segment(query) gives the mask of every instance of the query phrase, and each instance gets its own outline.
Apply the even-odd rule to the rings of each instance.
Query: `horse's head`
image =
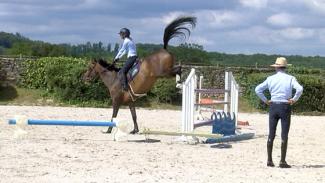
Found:
[[[85,73],[82,78],[83,81],[88,82],[93,79],[97,76],[97,74],[101,75],[104,73],[117,73],[120,69],[115,66],[114,64],[110,64],[105,61],[106,60],[101,59],[97,60],[95,59],[91,61],[86,72]]]
[[[95,77],[97,73],[96,74],[96,69],[95,69],[97,64],[98,64],[97,60],[92,60],[88,66],[88,68],[86,72],[84,74],[82,78],[82,79],[84,82],[88,82],[94,78],[95,78]]]

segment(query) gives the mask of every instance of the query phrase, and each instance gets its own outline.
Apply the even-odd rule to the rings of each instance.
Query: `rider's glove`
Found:
[[[113,65],[115,65],[116,62],[119,61],[119,58],[115,58],[113,61]]]

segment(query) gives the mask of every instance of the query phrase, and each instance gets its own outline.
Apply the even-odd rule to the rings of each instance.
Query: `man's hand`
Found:
[[[271,100],[267,100],[265,103],[268,105],[269,105],[273,102]]]
[[[292,105],[296,102],[292,99],[289,99],[288,102],[291,106]]]

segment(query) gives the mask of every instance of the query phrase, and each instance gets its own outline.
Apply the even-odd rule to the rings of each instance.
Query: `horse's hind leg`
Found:
[[[135,107],[133,103],[130,103],[129,106],[131,113],[134,125],[134,129],[130,132],[130,134],[134,134],[138,132],[139,132],[137,121],[136,111]]]
[[[174,66],[167,71],[167,75],[165,76],[169,77],[167,76],[172,77],[177,75],[181,76],[181,71],[182,73],[181,68],[181,66]]]
[[[181,71],[182,67],[180,66],[174,66],[172,70],[173,74],[173,76],[177,75],[181,76],[182,70]]]

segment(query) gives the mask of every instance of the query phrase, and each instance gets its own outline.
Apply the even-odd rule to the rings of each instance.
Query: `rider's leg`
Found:
[[[121,69],[120,73],[122,88],[123,86],[123,90],[127,91],[128,90],[127,77],[128,76],[126,76],[128,72],[135,62],[137,58],[137,56],[131,56],[133,57],[129,57],[122,68]]]

